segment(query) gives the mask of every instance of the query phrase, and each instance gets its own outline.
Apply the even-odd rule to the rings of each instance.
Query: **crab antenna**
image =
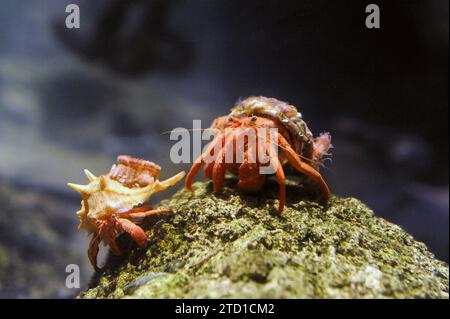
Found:
[[[161,133],[160,134],[160,135],[164,135],[169,134],[173,132],[175,133],[180,132],[191,131],[189,132],[202,131],[210,130],[213,131],[219,131],[218,129],[212,128],[192,128],[190,129],[176,130],[176,129],[169,131],[165,131]]]
[[[87,169],[85,169],[84,172],[87,177],[89,181],[90,182],[95,181],[93,180],[97,179],[97,177]]]

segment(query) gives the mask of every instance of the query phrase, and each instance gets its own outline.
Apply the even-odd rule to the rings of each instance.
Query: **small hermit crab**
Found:
[[[115,255],[121,255],[122,251],[115,242],[115,238],[123,231],[129,234],[140,247],[144,247],[148,239],[143,229],[137,224],[147,217],[159,214],[170,213],[172,210],[160,209],[154,209],[150,205],[138,206],[148,201],[153,194],[163,191],[179,182],[184,176],[184,171],[164,181],[158,181],[160,167],[154,163],[124,155],[117,157],[117,164],[113,165],[108,174],[97,177],[87,170],[84,171],[89,181],[88,185],[80,185],[69,183],[68,186],[80,193],[82,197],[81,208],[77,213],[80,220],[79,228],[84,230],[93,235],[88,248],[88,257],[95,270],[98,271],[97,260],[99,245],[102,241],[109,246]]]
[[[185,185],[187,189],[192,190],[192,182],[195,175],[204,163],[205,165],[205,176],[213,181],[215,191],[221,192],[223,179],[227,170],[239,176],[238,188],[247,191],[256,191],[261,188],[265,180],[265,174],[261,174],[262,159],[265,157],[269,159],[269,166],[273,168],[272,173],[275,173],[279,183],[279,202],[278,213],[281,214],[284,208],[285,200],[285,177],[283,166],[288,163],[297,171],[305,175],[318,185],[323,198],[328,199],[330,192],[328,187],[318,170],[331,147],[331,136],[326,132],[315,138],[295,107],[286,103],[273,98],[259,97],[249,97],[236,103],[229,115],[220,117],[213,121],[211,128],[219,132],[203,153],[194,162],[186,178]],[[282,150],[278,155],[276,147]]]

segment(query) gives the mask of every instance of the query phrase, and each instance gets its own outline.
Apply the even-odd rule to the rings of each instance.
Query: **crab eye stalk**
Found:
[[[229,122],[232,122],[233,121],[233,117],[231,115],[228,119]]]
[[[257,118],[256,116],[252,116],[251,119],[252,122],[254,122],[258,119]]]

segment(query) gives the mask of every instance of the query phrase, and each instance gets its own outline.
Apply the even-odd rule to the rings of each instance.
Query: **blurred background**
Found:
[[[449,260],[448,81],[449,9],[447,0],[421,1],[374,1],[381,10],[381,29],[366,29],[365,24],[367,1],[277,1],[97,0],[32,0],[26,1],[4,0],[0,2],[0,297],[15,298],[51,297],[70,298],[78,292],[65,288],[65,265],[73,263],[81,266],[82,285],[86,285],[92,273],[86,257],[88,239],[84,232],[78,232],[75,211],[79,209],[80,196],[65,186],[68,181],[84,183],[83,169],[88,168],[95,174],[106,173],[119,153],[136,155],[162,164],[162,177],[166,177],[190,166],[171,164],[169,151],[174,142],[161,133],[177,127],[192,128],[192,119],[200,119],[206,128],[216,116],[226,114],[239,97],[263,95],[291,102],[300,109],[313,132],[330,131],[333,137],[333,161],[323,172],[335,195],[357,197],[373,209],[377,215],[401,226],[426,245],[440,260]],[[77,3],[81,11],[81,29],[67,29],[65,8],[68,3]]]

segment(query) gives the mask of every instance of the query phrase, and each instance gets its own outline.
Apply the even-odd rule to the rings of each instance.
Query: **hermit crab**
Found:
[[[258,191],[262,186],[267,174],[262,174],[263,158],[269,158],[269,164],[279,183],[279,199],[278,214],[282,213],[286,201],[284,165],[289,164],[298,172],[304,175],[317,185],[323,198],[328,199],[330,192],[328,186],[318,171],[331,146],[331,136],[326,132],[315,138],[304,121],[300,112],[292,105],[273,98],[259,97],[252,96],[243,100],[238,101],[229,114],[215,119],[210,128],[219,132],[202,154],[196,159],[187,175],[185,182],[186,188],[192,191],[192,181],[201,166],[205,163],[205,176],[213,181],[215,191],[221,192],[224,176],[227,170],[237,175],[239,179],[237,187],[245,191]]]
[[[154,194],[162,191],[178,183],[184,176],[184,171],[164,181],[159,181],[158,178],[161,168],[154,163],[124,155],[117,157],[117,164],[113,165],[108,174],[97,177],[86,169],[85,173],[89,181],[88,185],[79,185],[70,183],[67,185],[82,195],[81,209],[77,213],[80,220],[79,228],[84,230],[93,235],[88,248],[88,257],[95,270],[98,271],[97,258],[100,242],[110,246],[112,252],[116,255],[121,255],[122,251],[114,240],[123,231],[129,234],[140,247],[145,247],[147,240],[145,232],[138,224],[145,218],[154,215],[168,213],[172,210],[162,209],[154,209],[150,205],[142,205]]]

